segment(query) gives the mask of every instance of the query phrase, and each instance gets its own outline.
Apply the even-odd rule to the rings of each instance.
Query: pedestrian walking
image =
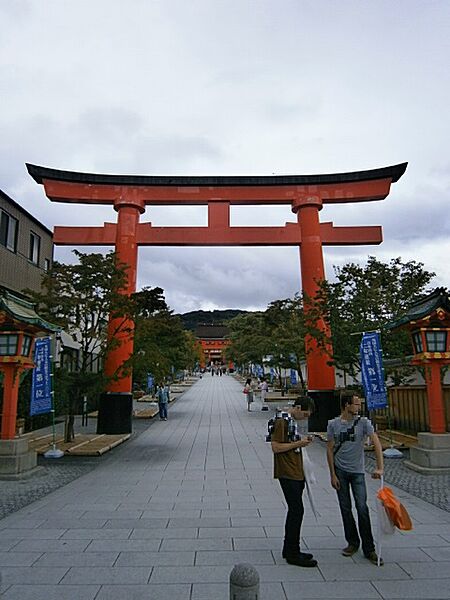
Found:
[[[160,420],[167,421],[168,413],[167,409],[169,400],[169,389],[167,385],[159,385],[156,393],[156,397],[158,401],[159,413]]]
[[[246,381],[243,391],[243,392],[246,396],[247,404],[248,411],[250,411],[250,406],[252,402],[253,404],[253,394],[252,381],[250,377]]]
[[[367,500],[367,493],[364,464],[364,443],[368,436],[374,446],[377,466],[371,477],[379,480],[383,474],[383,457],[381,445],[370,420],[359,415],[361,408],[361,399],[354,391],[346,391],[341,394],[341,415],[328,422],[327,435],[327,461],[329,467],[332,487],[336,490],[344,528],[344,532],[347,545],[342,551],[343,556],[349,557],[356,553],[361,545],[364,556],[374,564],[383,564],[376,554]],[[358,517],[358,529],[352,511],[351,490]]]
[[[266,396],[268,391],[268,383],[264,377],[261,380],[259,387],[260,389],[260,398],[263,405],[264,405]]]

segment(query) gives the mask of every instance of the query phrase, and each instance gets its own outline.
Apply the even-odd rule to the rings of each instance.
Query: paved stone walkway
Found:
[[[379,569],[367,562],[361,554],[346,559],[339,554],[344,542],[335,494],[329,486],[323,443],[315,442],[310,453],[317,466],[318,483],[315,487],[315,503],[320,516],[316,523],[308,506],[302,531],[304,548],[311,550],[320,563],[317,569],[303,569],[285,564],[280,555],[285,509],[278,483],[272,479],[272,457],[269,445],[264,442],[268,412],[247,412],[240,385],[231,377],[204,377],[171,407],[168,421],[155,423],[95,469],[0,521],[1,599],[41,600],[118,599],[228,600],[228,578],[234,563],[251,561],[258,569],[261,580],[261,600],[360,598],[369,599],[450,599],[450,514],[400,490],[395,490],[413,516],[415,530],[404,534],[398,533],[385,541],[383,554],[386,564]],[[377,483],[368,479],[372,505]]]

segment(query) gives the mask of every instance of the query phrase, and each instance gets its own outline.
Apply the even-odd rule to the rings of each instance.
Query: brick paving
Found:
[[[280,555],[285,508],[278,483],[272,479],[272,458],[270,446],[264,442],[268,413],[257,410],[247,412],[240,385],[231,377],[204,377],[171,406],[168,422],[152,422],[125,444],[92,464],[77,464],[86,470],[75,479],[0,520],[0,593],[2,599],[68,599],[163,598],[194,600],[228,600],[228,577],[234,563],[253,562],[261,577],[261,600],[291,600],[321,598],[450,599],[450,513],[396,486],[395,490],[409,510],[415,525],[413,532],[397,533],[383,542],[384,567],[378,568],[368,563],[360,553],[346,559],[339,554],[344,543],[335,492],[330,488],[323,442],[314,442],[310,453],[316,466],[318,482],[314,489],[315,503],[319,516],[317,523],[307,505],[302,533],[303,547],[313,552],[320,565],[312,570],[287,565]],[[74,469],[74,463],[54,464],[53,480],[61,480],[56,469]],[[368,478],[371,509],[378,483]],[[392,476],[402,481],[401,464],[392,465]],[[33,480],[25,480],[23,489],[32,488]],[[416,482],[418,474],[413,473],[410,483]],[[1,481],[0,498],[5,489]]]

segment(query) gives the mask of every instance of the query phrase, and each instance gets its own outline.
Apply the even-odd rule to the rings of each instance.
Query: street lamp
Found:
[[[31,470],[36,464],[36,454],[28,451],[28,442],[24,439],[15,440],[18,397],[20,376],[23,371],[34,367],[32,356],[35,337],[42,332],[56,331],[56,327],[40,318],[36,313],[32,304],[4,290],[0,296],[0,370],[3,374],[3,402],[0,441],[0,475],[16,475],[22,471]]]
[[[1,439],[13,439],[16,431],[16,423],[18,394],[20,379],[20,375],[24,370],[33,368],[34,364],[31,356],[34,343],[34,336],[26,324],[13,323],[5,320],[0,326],[0,370],[4,375],[3,411],[1,433]]]
[[[412,343],[413,351],[412,365],[424,367],[427,390],[430,432],[435,433],[446,433],[446,422],[441,381],[441,367],[450,364],[450,299],[447,291],[443,288],[436,288],[431,294],[413,304],[401,318],[390,324],[390,329],[405,329],[409,331]]]
[[[410,306],[408,310],[401,318],[390,324],[389,329],[405,329],[409,331],[413,348],[413,357],[410,363],[424,368],[427,391],[428,412],[430,433],[418,433],[419,446],[411,449],[410,466],[416,470],[420,468],[437,471],[450,468],[450,435],[447,431],[447,422],[442,388],[441,373],[442,367],[450,364],[450,299],[446,288],[436,288],[433,292]]]

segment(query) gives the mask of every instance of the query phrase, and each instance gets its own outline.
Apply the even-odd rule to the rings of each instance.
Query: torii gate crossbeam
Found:
[[[398,181],[405,171],[408,163],[402,164],[372,170],[333,174],[278,176],[142,176],[91,174],[58,170],[27,164],[28,171],[35,181],[44,185],[46,195],[51,201],[87,204],[112,205],[118,214],[117,223],[105,223],[103,227],[55,227],[54,242],[58,245],[114,245],[119,261],[128,266],[128,283],[123,292],[129,294],[135,291],[138,246],[298,246],[300,250],[302,289],[312,298],[317,290],[317,282],[325,278],[322,245],[378,244],[382,242],[382,227],[334,227],[332,223],[319,223],[319,212],[325,204],[331,204],[381,200],[388,196],[391,183]],[[149,223],[140,223],[140,216],[148,205],[208,205],[208,227],[154,227]],[[230,227],[230,205],[290,205],[297,218],[297,223],[288,223],[280,227]],[[306,339],[308,389],[314,391],[329,391],[335,388],[334,368],[328,364],[330,356],[318,350],[313,339]],[[133,352],[133,341],[131,335],[115,350],[111,352],[105,365],[105,371],[109,375],[119,372],[123,363]],[[131,374],[110,383],[108,392],[131,395]]]

